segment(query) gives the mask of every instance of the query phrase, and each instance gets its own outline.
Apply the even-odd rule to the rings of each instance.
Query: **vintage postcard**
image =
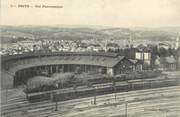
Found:
[[[1,0],[0,9],[0,57],[1,63],[0,67],[1,85],[1,95],[0,108],[2,117],[180,117],[180,0]]]

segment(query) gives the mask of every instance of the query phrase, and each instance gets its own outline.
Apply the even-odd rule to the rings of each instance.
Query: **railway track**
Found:
[[[174,116],[178,117],[180,114],[180,105],[179,94],[177,95],[172,96],[174,97],[167,97],[169,96],[162,97],[160,96],[157,98],[145,100],[140,100],[129,103],[128,104],[128,108],[129,112],[127,112],[131,115],[133,115],[137,113],[142,114],[142,113],[147,111],[149,108],[149,111],[153,109],[160,110],[169,110],[169,116]],[[124,113],[124,106],[121,102],[121,104],[115,106],[110,105],[110,106],[107,105],[103,107],[94,107],[90,109],[88,108],[89,111],[82,111],[74,113],[67,115],[66,116],[80,117],[85,115],[96,116],[98,117],[102,115],[100,114],[111,116],[114,114],[107,115],[110,113],[116,113],[118,115]],[[161,115],[160,115],[156,117],[161,117]],[[140,115],[136,116],[139,117],[139,116]],[[101,111],[104,110],[103,112]],[[158,111],[157,114],[159,113]],[[151,114],[150,112],[149,114]],[[116,112],[117,110],[117,113]]]
[[[78,114],[77,110],[82,110],[79,112],[85,111],[92,106],[91,110],[99,108],[106,108],[111,107],[113,106],[104,105],[104,102],[116,103],[114,101],[114,94],[107,94],[109,95],[105,95],[97,96],[97,105],[92,105],[91,102],[93,99],[93,97],[90,97],[78,99],[64,101],[62,102],[58,102],[59,107],[60,111],[56,112],[54,111],[55,107],[55,103],[51,102],[52,101],[47,101],[35,103],[30,103],[22,98],[18,99],[11,99],[7,104],[2,106],[1,108],[2,112],[2,116],[7,117],[13,115],[20,114],[26,117],[26,116],[31,117],[35,117],[39,116],[42,117],[46,117],[47,115],[52,117],[59,116],[63,116],[63,113],[68,112],[68,109],[71,108],[75,110]],[[179,104],[177,101],[176,97],[180,97],[180,86],[175,86],[173,87],[169,87],[153,89],[140,90],[136,91],[124,92],[120,93],[116,93],[117,98],[116,99],[118,104],[114,104],[117,106],[122,106],[124,102],[122,100],[126,99],[126,101],[129,101],[129,106],[132,105],[132,107],[127,108],[130,109],[132,113],[134,111],[137,106],[140,113],[143,108],[149,107],[147,108],[153,107],[154,104],[148,106],[148,104],[141,107],[139,106],[138,108],[138,105],[143,104],[139,102],[148,103],[148,101],[155,101],[158,105],[158,101],[165,105],[168,105],[165,103],[163,103],[163,100],[167,99],[170,103],[169,107],[174,108],[176,108],[172,106]],[[177,103],[171,103],[171,100],[175,101]],[[89,105],[83,107],[82,105]],[[123,112],[123,107],[122,110],[118,110]],[[180,107],[178,106],[177,110]],[[65,110],[61,109],[64,108]]]

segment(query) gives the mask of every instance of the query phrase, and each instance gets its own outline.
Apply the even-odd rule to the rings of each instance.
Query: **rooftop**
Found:
[[[118,55],[117,53],[101,52],[29,52],[27,53],[20,54],[18,55],[19,54],[15,55],[9,55],[1,56],[2,61],[6,61],[6,60],[26,58],[36,57],[51,56],[97,56],[112,57],[117,57]]]
[[[167,57],[161,57],[160,60],[161,63],[168,63],[173,64],[171,63],[176,63],[176,61],[174,57],[175,56],[169,56]]]

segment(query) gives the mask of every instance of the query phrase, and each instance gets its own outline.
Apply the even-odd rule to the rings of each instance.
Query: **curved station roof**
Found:
[[[9,69],[13,72],[23,69],[31,67],[46,65],[52,65],[63,64],[67,64],[86,65],[92,65],[104,67],[113,67],[123,59],[126,57],[122,56],[118,56],[118,54],[114,53],[96,52],[60,52],[58,53],[30,53],[18,55],[2,56],[2,60],[3,60],[5,64],[7,62],[11,64],[13,66]],[[11,62],[12,61],[14,62]]]
[[[2,61],[5,61],[15,59],[27,58],[36,57],[51,56],[97,56],[112,57],[117,57],[118,55],[117,53],[103,52],[32,52],[30,53],[26,53],[14,55],[3,55],[2,57]]]

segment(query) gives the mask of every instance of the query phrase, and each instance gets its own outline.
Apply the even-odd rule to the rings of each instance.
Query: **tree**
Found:
[[[160,49],[159,47],[159,52],[158,52],[160,57],[164,57],[168,56],[168,52],[165,48],[161,47]]]
[[[76,66],[75,72],[76,74],[80,74],[82,72],[79,66],[77,68]]]

